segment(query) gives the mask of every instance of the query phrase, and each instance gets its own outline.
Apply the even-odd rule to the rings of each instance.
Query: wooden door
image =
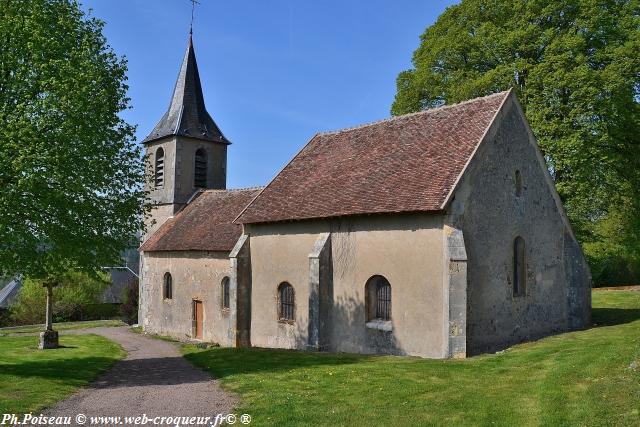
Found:
[[[194,300],[193,303],[193,318],[195,326],[195,339],[202,339],[203,335],[203,306],[202,301]]]

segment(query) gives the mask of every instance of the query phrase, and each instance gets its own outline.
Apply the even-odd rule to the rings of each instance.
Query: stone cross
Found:
[[[189,0],[192,4],[191,18],[190,27],[190,34],[193,34],[193,24],[195,11],[195,7],[196,5],[200,5],[200,2],[197,0]]]
[[[40,333],[39,349],[47,349],[58,348],[59,344],[58,337],[58,332],[53,330],[53,287],[57,286],[57,283],[50,281],[46,281],[43,286],[47,289],[46,302],[46,318],[45,331]]]

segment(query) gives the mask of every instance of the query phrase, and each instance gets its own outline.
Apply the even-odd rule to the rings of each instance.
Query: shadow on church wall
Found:
[[[407,355],[399,342],[394,331],[383,331],[366,327],[366,307],[362,300],[350,297],[348,298],[337,298],[329,307],[329,316],[327,349],[331,351],[373,354]]]
[[[256,372],[275,372],[317,366],[343,365],[360,362],[380,354],[406,355],[392,331],[386,332],[365,328],[365,307],[363,303],[354,298],[343,298],[335,301],[329,308],[325,334],[321,336],[324,341],[324,351],[312,351],[258,348],[215,348],[184,355],[187,359],[198,365],[215,366],[215,376],[220,378],[241,373],[244,374]],[[293,325],[296,345],[299,349],[307,348],[308,330],[299,321]],[[355,354],[360,352],[365,354]]]

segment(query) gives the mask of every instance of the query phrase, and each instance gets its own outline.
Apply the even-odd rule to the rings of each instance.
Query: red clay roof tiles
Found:
[[[168,219],[139,249],[146,252],[159,251],[231,251],[242,232],[242,226],[232,221],[252,199],[257,195],[261,188],[232,190],[206,190],[196,198],[173,218]]]
[[[236,223],[256,223],[331,217],[362,214],[441,210],[448,196],[509,92],[502,92],[458,104],[397,117],[349,129],[316,135],[249,205],[236,219]]]

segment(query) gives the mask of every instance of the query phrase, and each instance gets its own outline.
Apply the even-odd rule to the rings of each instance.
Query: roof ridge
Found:
[[[498,96],[508,94],[509,90],[493,93],[485,96],[473,98],[456,103],[428,109],[396,116],[393,116],[382,119],[345,128],[331,131],[319,132],[318,136],[334,135],[383,123],[402,119],[425,114],[436,112],[461,106],[473,102]]]
[[[245,187],[237,188],[227,189],[227,191],[241,191],[258,190],[262,189],[266,186],[254,186],[252,187]]]
[[[264,186],[255,186],[253,187],[234,188],[230,189],[207,189],[202,192],[235,192],[244,191],[259,190],[264,188]]]

